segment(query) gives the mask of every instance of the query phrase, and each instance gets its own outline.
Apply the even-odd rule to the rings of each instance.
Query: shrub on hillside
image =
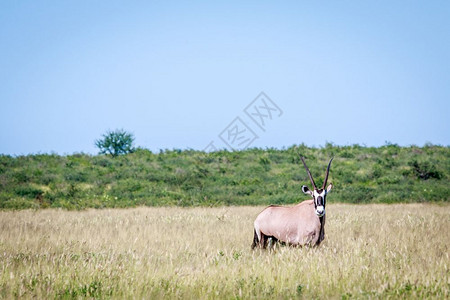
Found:
[[[426,180],[431,178],[440,179],[443,177],[443,174],[437,169],[435,164],[434,164],[429,161],[419,161],[415,159],[414,159],[408,163],[412,168],[412,170],[415,176],[419,179]]]
[[[133,143],[135,138],[133,134],[127,132],[122,129],[118,130],[110,131],[103,135],[101,139],[95,141],[95,145],[99,148],[101,154],[109,154],[115,157],[122,154],[132,153],[134,150]]]

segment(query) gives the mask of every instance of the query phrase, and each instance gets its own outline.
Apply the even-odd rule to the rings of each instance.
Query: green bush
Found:
[[[33,199],[41,195],[43,195],[44,192],[41,189],[26,185],[20,185],[16,187],[15,186],[14,192],[15,190],[15,194],[19,196],[33,198]]]
[[[442,179],[443,175],[437,168],[435,164],[429,161],[419,161],[415,159],[414,159],[409,162],[408,161],[408,165],[412,167],[413,174],[419,179],[425,180],[433,178],[438,179]]]
[[[95,145],[99,148],[101,154],[109,154],[115,157],[122,154],[132,153],[134,150],[133,143],[135,138],[132,133],[127,132],[122,129],[120,129],[113,131],[108,131],[103,135],[101,139],[95,141]]]

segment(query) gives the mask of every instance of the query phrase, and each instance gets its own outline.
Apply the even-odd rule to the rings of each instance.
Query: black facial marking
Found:
[[[323,200],[322,196],[318,196],[316,202],[317,200],[317,206],[323,206]]]

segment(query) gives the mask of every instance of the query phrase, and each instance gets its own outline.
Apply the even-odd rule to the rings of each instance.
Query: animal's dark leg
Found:
[[[265,248],[264,247],[265,241],[265,236],[261,231],[260,233],[260,238],[258,243],[258,247],[261,249]]]
[[[271,245],[270,245],[272,249],[274,248],[278,241],[278,239],[272,236],[271,239]]]
[[[252,242],[251,248],[254,249],[257,245],[259,241],[258,238],[258,236],[255,229],[254,231],[254,235],[253,244]]]
[[[261,233],[261,244],[263,249],[266,249],[268,244],[269,240],[270,237]]]

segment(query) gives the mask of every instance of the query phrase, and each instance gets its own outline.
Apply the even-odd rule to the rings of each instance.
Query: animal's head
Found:
[[[326,199],[327,193],[329,193],[333,186],[331,182],[326,188],[330,168],[333,158],[331,158],[327,168],[325,177],[322,188],[317,188],[313,178],[302,156],[300,156],[306,170],[310,179],[313,189],[311,190],[305,185],[302,186],[302,191],[306,194],[308,194],[312,196],[314,200],[315,212],[319,217],[325,216],[325,211]]]

